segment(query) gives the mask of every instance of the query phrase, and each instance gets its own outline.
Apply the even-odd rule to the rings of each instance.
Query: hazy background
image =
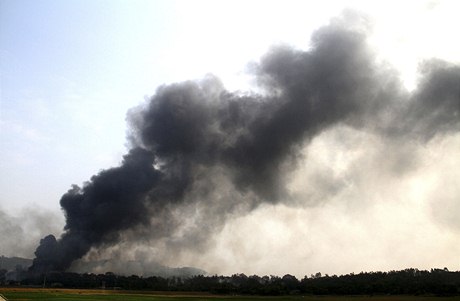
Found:
[[[118,165],[126,149],[126,112],[155,93],[157,86],[190,79],[201,79],[209,72],[219,77],[227,90],[248,90],[253,87],[248,69],[275,44],[283,43],[308,51],[312,31],[328,23],[346,9],[362,12],[368,27],[370,39],[378,58],[397,70],[408,92],[417,88],[419,62],[432,57],[460,63],[458,4],[454,1],[373,2],[367,1],[167,1],[2,1],[0,5],[1,86],[0,137],[0,218],[0,255],[32,257],[39,239],[49,233],[60,234],[64,221],[59,205],[60,196],[74,183],[80,185],[100,170]],[[116,256],[136,260],[152,260],[173,266],[195,266],[211,273],[283,274],[289,273],[301,276],[319,271],[330,274],[389,269],[444,267],[457,270],[460,265],[460,181],[460,134],[456,132],[434,138],[425,143],[398,144],[384,136],[338,125],[318,135],[302,150],[303,154],[288,186],[296,200],[288,205],[263,205],[248,214],[235,215],[212,240],[212,247],[203,252],[191,251],[173,257],[157,246],[151,248],[148,242],[132,245],[129,241],[116,247],[93,251],[87,258],[110,258]]]

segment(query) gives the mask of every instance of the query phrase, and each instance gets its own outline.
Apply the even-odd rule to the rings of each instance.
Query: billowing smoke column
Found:
[[[232,93],[225,90],[217,78],[210,76],[199,82],[191,81],[160,87],[147,104],[131,111],[129,117],[131,128],[129,135],[131,150],[124,158],[121,166],[100,172],[80,188],[76,185],[64,195],[60,202],[66,217],[66,224],[63,235],[58,239],[51,235],[41,239],[31,271],[67,270],[72,262],[84,256],[90,249],[116,244],[125,230],[148,229],[153,237],[162,238],[174,234],[180,224],[180,218],[174,217],[173,211],[194,203],[199,203],[209,207],[212,215],[196,220],[193,226],[199,228],[202,223],[205,236],[218,230],[229,214],[241,209],[250,210],[265,202],[275,203],[289,200],[289,194],[284,185],[285,177],[294,165],[299,149],[315,136],[331,126],[342,124],[401,138],[425,141],[440,132],[460,130],[460,68],[443,62],[426,62],[426,72],[418,90],[413,93],[405,92],[393,71],[377,64],[366,44],[366,37],[361,31],[344,29],[346,24],[338,22],[316,31],[312,39],[312,48],[306,52],[285,47],[273,48],[255,68],[254,72],[263,90],[263,95]],[[232,194],[221,192],[223,185],[236,193]],[[202,238],[186,237],[198,245]],[[218,178],[228,180],[220,187]]]
[[[58,242],[54,236],[50,235],[42,239],[35,253],[36,257],[32,268],[39,271],[56,270],[64,270],[69,267],[72,261],[85,255],[92,246],[96,246],[102,243],[117,242],[119,231],[137,224],[147,224],[149,220],[145,213],[147,204],[143,200],[150,189],[160,178],[160,173],[153,168],[153,155],[144,149],[134,148],[124,158],[122,166],[103,171],[94,177],[81,188],[75,185],[61,198],[61,205],[65,212],[66,218],[65,232]]]

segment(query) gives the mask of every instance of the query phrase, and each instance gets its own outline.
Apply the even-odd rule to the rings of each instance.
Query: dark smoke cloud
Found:
[[[52,234],[42,239],[35,253],[36,257],[33,263],[32,270],[40,271],[57,270],[66,270],[74,260],[80,258],[88,252],[91,247],[95,247],[105,243],[116,242],[120,231],[131,228],[135,225],[148,223],[147,209],[144,197],[159,178],[160,173],[153,168],[153,156],[145,150],[134,148],[125,156],[121,166],[100,172],[81,188],[75,185],[67,193],[63,195],[60,202],[65,214],[66,219],[65,232],[58,241]]]
[[[226,219],[233,214],[250,210],[265,202],[272,203],[287,201],[290,197],[285,185],[286,177],[295,167],[301,148],[319,134],[336,125],[343,125],[374,132],[405,141],[422,137],[428,140],[436,134],[459,130],[460,80],[460,67],[441,63],[429,63],[418,90],[411,94],[405,91],[393,71],[377,63],[366,42],[365,32],[354,29],[350,31],[342,20],[319,30],[313,35],[311,49],[306,51],[285,47],[278,47],[271,50],[254,69],[255,76],[264,91],[263,95],[234,93],[226,91],[218,79],[210,75],[201,81],[190,81],[160,87],[146,104],[130,111],[128,119],[131,126],[129,136],[131,150],[119,167],[100,172],[81,188],[75,186],[62,197],[61,202],[66,218],[64,233],[57,241],[53,236],[44,237],[36,250],[33,271],[64,270],[92,249],[115,244],[121,241],[143,239],[166,240],[165,247],[171,254],[185,248],[197,249],[206,245],[213,233],[222,229]],[[137,233],[128,237],[127,233]]]
[[[422,66],[423,77],[420,83],[420,88],[413,94],[407,113],[409,122],[406,126],[408,131],[412,130],[413,133],[418,135],[425,139],[433,138],[436,134],[448,132],[458,132],[460,129],[460,67],[458,66],[437,60],[432,60],[424,63]]]

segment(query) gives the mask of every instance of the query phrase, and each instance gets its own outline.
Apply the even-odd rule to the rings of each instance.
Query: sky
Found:
[[[102,170],[118,166],[130,147],[127,111],[144,103],[157,93],[157,87],[188,80],[200,80],[211,74],[218,77],[227,91],[261,91],[254,69],[274,46],[284,45],[307,52],[312,48],[311,35],[318,29],[345,16],[350,18],[364,31],[376,61],[399,78],[406,94],[417,90],[423,73],[424,61],[433,58],[460,64],[460,42],[456,37],[460,22],[456,13],[460,7],[457,1],[105,1],[24,1],[0,0],[0,213],[6,224],[0,232],[0,254],[31,257],[40,239],[51,232],[59,237],[66,222],[58,200],[74,184],[81,185]],[[286,185],[294,202],[263,202],[250,210],[232,211],[223,224],[210,234],[204,250],[167,254],[167,244],[159,245],[148,240],[131,249],[124,244],[101,246],[91,250],[86,259],[122,256],[135,260],[150,260],[173,266],[195,266],[211,273],[282,274],[288,273],[300,276],[318,272],[333,274],[377,270],[442,267],[458,271],[460,264],[460,224],[457,219],[460,209],[460,135],[458,130],[419,141],[399,144],[385,136],[351,126],[336,125],[314,134],[301,148]]]

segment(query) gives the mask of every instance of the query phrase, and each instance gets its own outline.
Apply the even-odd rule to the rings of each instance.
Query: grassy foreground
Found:
[[[456,301],[460,301],[460,296],[450,297],[406,296],[288,296],[272,297],[250,296],[226,296],[214,295],[203,293],[162,292],[148,292],[126,291],[75,289],[47,289],[25,288],[0,288],[0,294],[4,296],[8,301],[13,300],[18,300],[25,301],[30,300],[77,301],[81,300],[90,301],[222,301],[239,301],[262,300],[283,301],[287,300],[298,301],[364,301],[368,300],[379,301],[411,301],[415,300],[428,301],[435,300]]]

